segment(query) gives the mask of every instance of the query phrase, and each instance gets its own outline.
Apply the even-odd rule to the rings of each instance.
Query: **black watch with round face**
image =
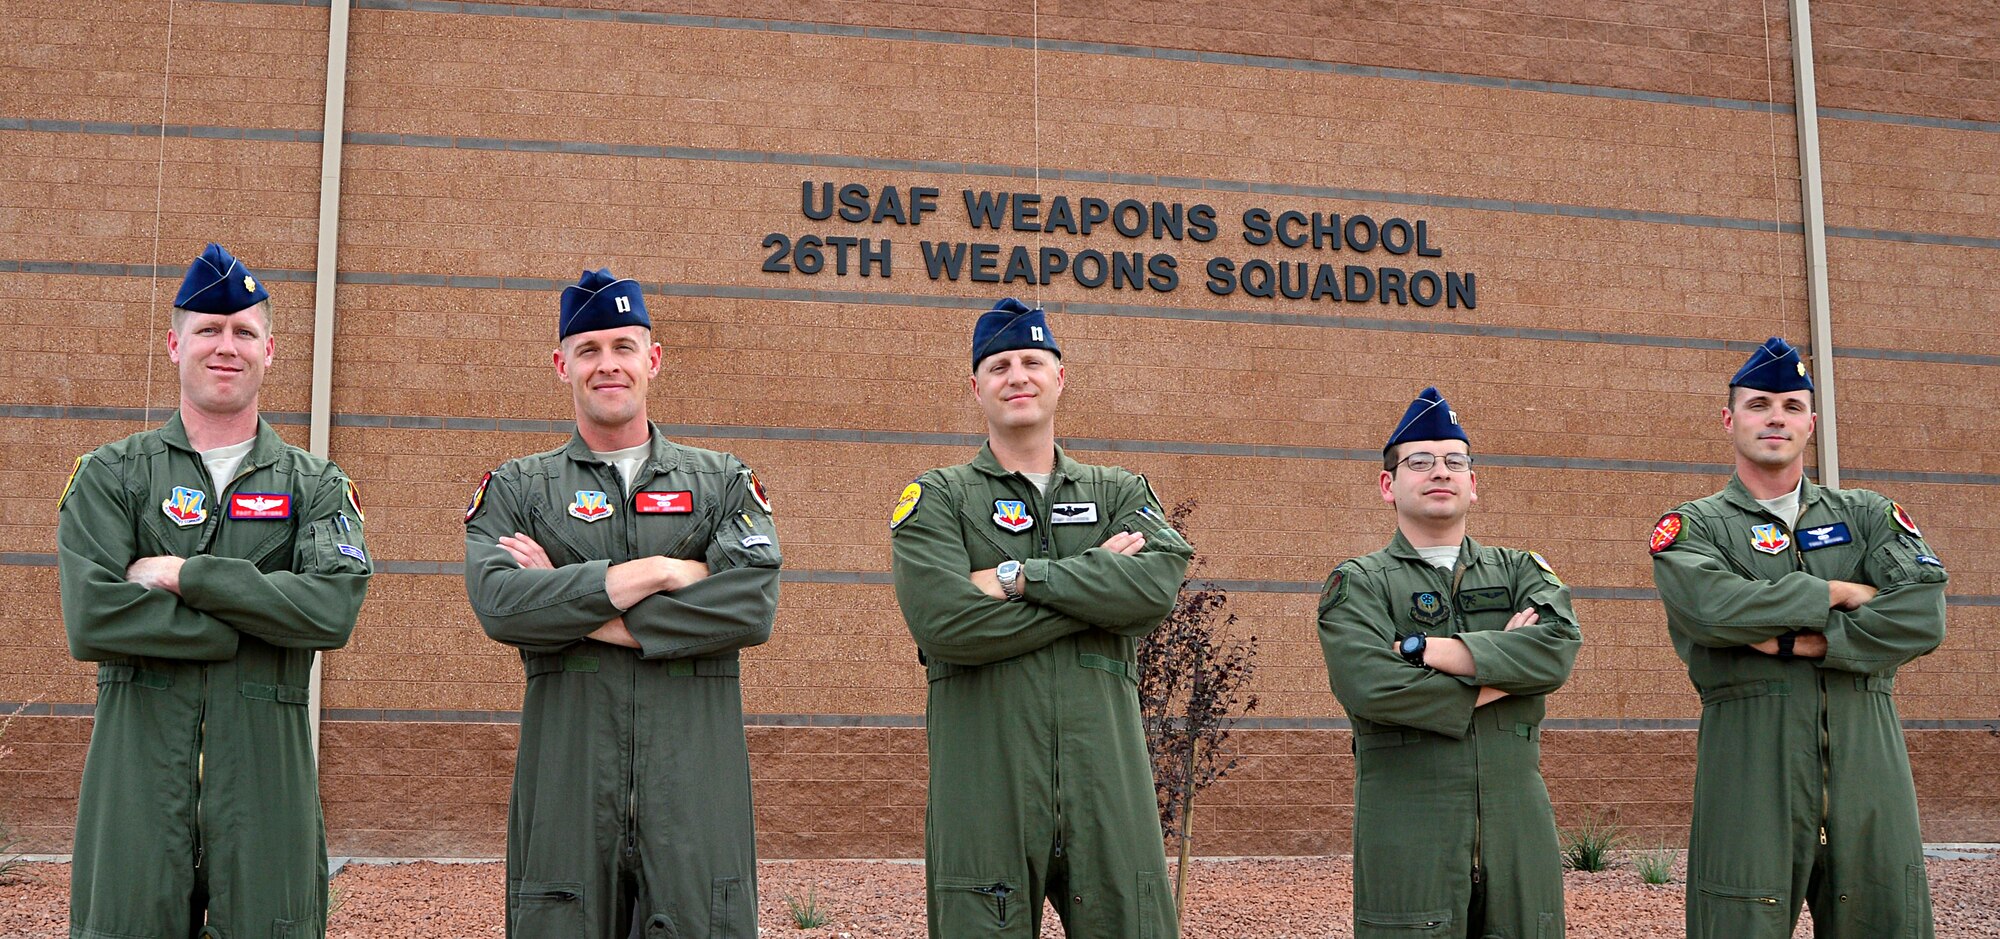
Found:
[[[1427,645],[1427,635],[1423,632],[1419,631],[1402,638],[1397,645],[1397,650],[1400,656],[1408,663],[1419,667],[1427,667],[1424,658]]]

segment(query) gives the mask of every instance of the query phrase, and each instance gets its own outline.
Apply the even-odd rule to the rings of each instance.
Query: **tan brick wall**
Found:
[[[567,420],[570,404],[547,370],[555,291],[437,283],[437,276],[568,280],[588,265],[697,293],[648,299],[668,355],[652,416],[720,430],[689,442],[739,453],[773,489],[788,570],[881,575],[889,569],[884,515],[898,488],[924,468],[966,459],[970,447],[759,437],[761,429],[978,434],[963,385],[971,311],[944,302],[1011,292],[1089,308],[1056,314],[1071,381],[1060,430],[1080,439],[1370,451],[1421,384],[1440,382],[1487,454],[1475,537],[1540,550],[1580,589],[1650,589],[1643,540],[1660,511],[1721,486],[1724,476],[1616,461],[1725,465],[1720,386],[1745,353],[1703,346],[1807,334],[1801,237],[1799,207],[1793,115],[1701,100],[1790,102],[1789,51],[1783,9],[1735,3],[1414,4],[1340,14],[1136,0],[1111,7],[977,10],[856,2],[731,8],[773,30],[364,9],[354,13],[346,129],[363,137],[345,148],[331,455],[361,481],[377,559],[440,572],[378,574],[351,646],[325,658],[325,705],[336,710],[513,711],[521,700],[518,659],[482,635],[463,598],[459,512],[481,474],[507,457],[560,444],[563,434],[364,425],[375,418]],[[279,351],[263,406],[294,414],[309,408],[311,282],[317,217],[325,9],[267,3],[180,3],[173,13],[133,0],[32,7],[1,1],[0,278],[0,593],[0,702],[88,706],[93,671],[67,658],[55,592],[53,506],[72,457],[141,423],[18,409],[172,407],[163,317],[186,258],[215,238],[273,277]],[[2000,134],[1925,121],[1992,118],[1996,26],[1952,9],[1815,3],[1822,105],[1895,114],[1822,120],[1829,225],[1884,234],[1829,239],[1842,462],[1852,480],[1888,491],[1914,513],[1953,572],[1948,642],[1898,682],[1905,719],[1962,723],[1910,734],[1930,838],[2000,841],[1992,735],[1963,727],[2000,715],[2000,513],[1986,507],[2000,461],[1988,443],[2000,294],[1985,277],[2000,238]],[[1213,578],[1303,584],[1388,539],[1371,463],[1284,455],[1077,451],[1147,473],[1166,500],[1197,499],[1192,531]],[[499,849],[514,736],[511,725],[367,719],[326,723],[325,798],[336,853],[488,855]],[[752,727],[762,849],[767,856],[910,855],[921,849],[922,731],[909,727]],[[788,582],[773,641],[745,655],[745,710],[754,715],[905,719],[923,712],[922,672],[886,584]],[[1443,269],[1477,272],[1477,310],[1210,296],[1199,267],[1208,256],[1383,264],[1392,258],[1244,245],[1238,217],[1249,207],[1426,219]],[[1244,768],[1204,803],[1202,851],[1225,854],[1339,850],[1352,810],[1344,731],[1246,731]],[[1652,599],[1581,599],[1587,646],[1550,714],[1562,721],[1685,721],[1699,712]],[[1669,842],[1685,824],[1692,732],[1562,729],[1548,735],[1546,770],[1565,819],[1594,804]],[[922,238],[1177,254],[1183,286],[1171,293],[928,281],[915,245]],[[960,188],[1212,204],[1222,233],[1212,244],[970,230]],[[1311,594],[1236,590],[1231,605],[1260,643],[1259,718],[1337,720],[1313,631]],[[15,723],[0,798],[51,851],[66,843],[88,719],[33,715]],[[762,274],[759,240],[768,231],[894,238],[892,279]],[[803,180],[940,188],[940,211],[918,228],[810,221],[798,213]],[[906,33],[815,35],[809,23],[1051,39],[1041,51]],[[531,142],[685,148],[671,157],[537,152]],[[818,157],[922,161],[914,170],[811,165]],[[713,12],[636,0],[599,6],[657,15]],[[31,265],[161,265],[163,277]],[[1053,178],[1059,170],[1143,175],[1151,182]],[[1956,475],[1922,482],[1872,480],[1909,470]],[[1350,65],[1458,74],[1387,78]]]

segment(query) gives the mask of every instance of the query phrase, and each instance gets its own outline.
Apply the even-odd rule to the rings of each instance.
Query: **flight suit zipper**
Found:
[[[204,812],[206,711],[208,702],[211,665],[204,663],[200,670],[201,679],[199,692],[197,730],[195,741],[196,757],[196,778],[194,784],[194,866],[198,871],[205,862],[205,837]],[[227,514],[226,501],[237,484],[262,467],[251,465],[246,468],[240,466],[236,475],[218,490],[216,499],[211,502],[211,515],[195,554],[208,554],[219,532],[222,520]],[[207,468],[197,453],[195,461],[201,477],[207,477]]]
[[[623,855],[628,866],[636,861],[637,797],[637,753],[640,736],[637,729],[638,717],[638,686],[639,670],[635,663],[628,671],[628,734],[626,778],[627,812],[624,827]],[[600,463],[600,467],[608,468],[628,510],[622,513],[620,529],[622,544],[618,546],[620,563],[634,559],[637,555],[637,512],[630,508],[637,492],[650,483],[655,473],[649,459],[647,463],[642,464],[629,486],[616,466]],[[666,555],[674,556],[680,549],[676,547]],[[601,478],[604,469],[594,470]]]
[[[1475,886],[1484,882],[1483,857],[1483,801],[1480,790],[1480,746],[1476,707],[1472,733],[1470,737],[1474,761],[1473,804],[1473,830],[1471,852],[1471,881]],[[1461,555],[1456,561],[1450,582],[1444,586],[1443,602],[1449,605],[1455,634],[1464,632],[1466,625],[1456,595],[1467,567],[1461,543]],[[1442,584],[1442,575],[1435,566],[1422,562]]]
[[[1818,710],[1817,708],[1818,755],[1821,771],[1821,811],[1818,823],[1818,842],[1822,847],[1828,844],[1826,824],[1830,816],[1830,760],[1829,701],[1824,672],[1815,667]],[[1785,530],[1792,546],[1791,554],[1797,571],[1805,572],[1806,568],[1804,554],[1798,542],[1795,525],[1786,525]],[[1799,509],[1799,517],[1803,517],[1806,507],[1802,504]],[[1783,520],[1774,518],[1775,521],[1784,526]]]

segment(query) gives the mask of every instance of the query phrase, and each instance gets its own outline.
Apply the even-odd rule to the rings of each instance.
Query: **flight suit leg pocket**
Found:
[[[1166,886],[1166,875],[1164,871],[1138,873],[1136,896],[1140,939],[1172,939],[1175,933],[1170,924],[1172,906],[1171,893]]]
[[[714,877],[711,890],[709,936],[713,939],[753,939],[752,935],[744,932],[740,920],[747,903],[742,877]]]
[[[975,937],[1029,937],[1030,912],[1027,908],[1026,895],[1010,882],[998,879],[955,878],[940,876],[935,879],[936,902],[939,913],[938,919],[948,935]]]
[[[324,935],[314,928],[313,920],[307,919],[296,919],[292,920],[274,920],[270,939],[312,939],[315,935]]]
[[[513,925],[509,933],[517,939],[565,939],[585,936],[585,892],[582,883],[566,882],[541,882],[521,880],[510,891],[510,918]]]
[[[1903,906],[1906,914],[1900,934],[1907,939],[1919,939],[1930,934],[1926,927],[1934,923],[1934,918],[1925,865],[1921,862],[1907,865],[1905,877],[1905,896]]]
[[[1782,890],[1739,887],[1690,877],[1690,913],[1691,939],[1753,939],[1788,936],[1788,922]]]
[[[1454,917],[1450,910],[1440,910],[1407,912],[1403,911],[1357,910],[1355,917],[1355,939],[1415,939],[1419,937],[1443,937],[1451,935]]]

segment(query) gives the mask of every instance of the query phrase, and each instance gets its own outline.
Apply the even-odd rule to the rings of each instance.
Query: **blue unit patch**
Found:
[[[1837,522],[1833,524],[1798,530],[1798,543],[1801,551],[1809,551],[1830,546],[1849,543],[1853,540],[1847,524],[1843,522]]]

